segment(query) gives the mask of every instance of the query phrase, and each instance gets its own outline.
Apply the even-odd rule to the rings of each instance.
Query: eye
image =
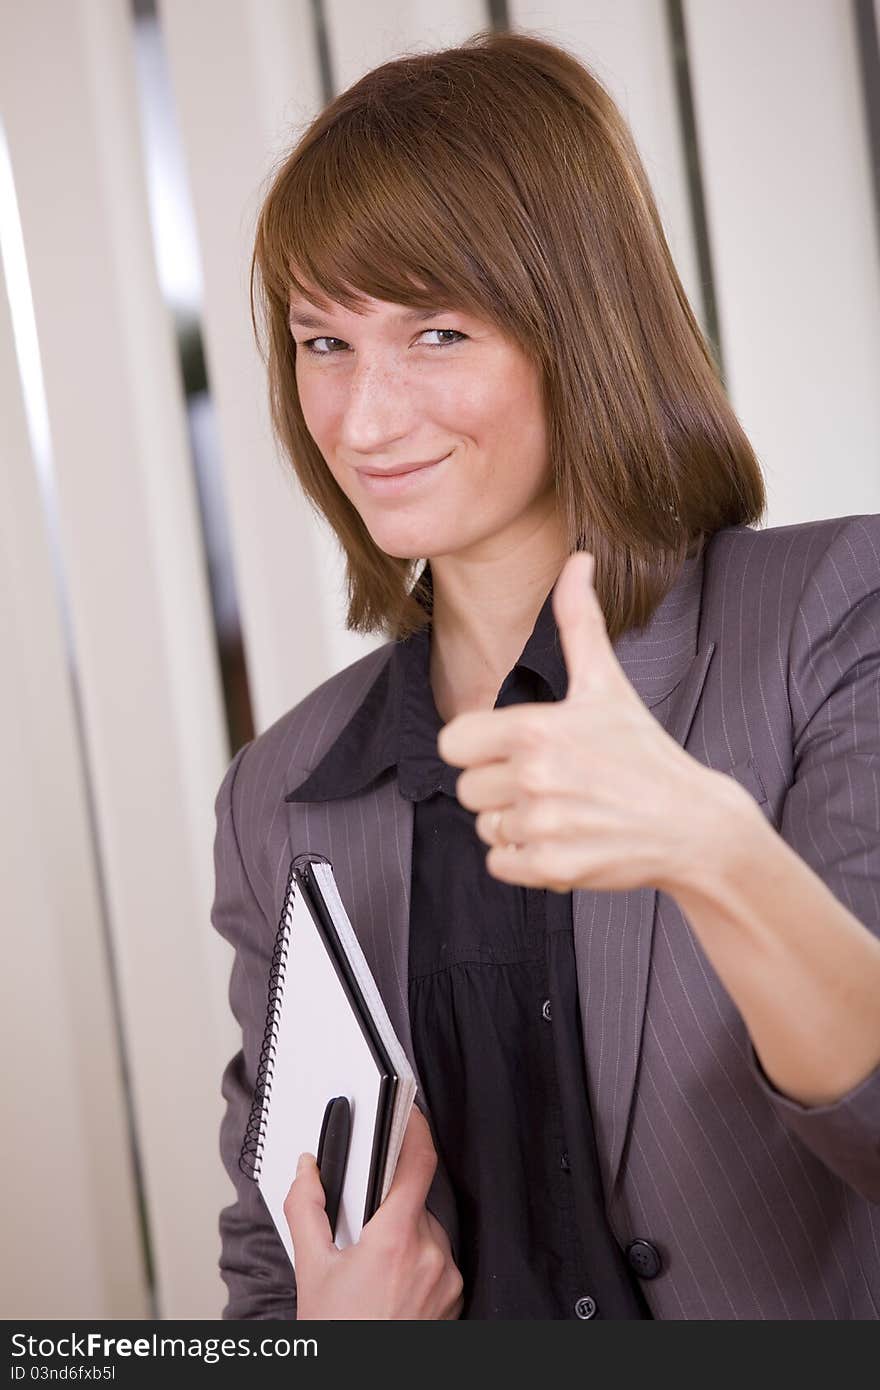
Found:
[[[341,339],[330,337],[318,337],[309,340],[305,340],[302,344],[307,350],[315,355],[330,355],[326,350],[314,347],[313,344],[322,343],[342,343]]]
[[[322,336],[303,341],[301,345],[310,353],[317,356],[326,356],[333,355],[337,349],[320,347],[315,345],[322,344],[340,344],[345,347],[344,341],[334,337],[326,336]],[[437,348],[452,346],[459,340],[464,340],[466,335],[458,330],[447,328],[427,328],[419,336],[431,333],[450,336],[453,340],[452,342],[443,342],[427,345]]]
[[[427,333],[447,334],[452,335],[455,341],[463,340],[466,335],[457,330],[445,328],[436,328],[423,330]],[[441,347],[455,345],[452,343],[442,343],[433,345]]]

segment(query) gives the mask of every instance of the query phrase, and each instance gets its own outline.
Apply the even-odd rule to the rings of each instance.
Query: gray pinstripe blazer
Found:
[[[655,1317],[677,1319],[874,1319],[880,1316],[880,1067],[837,1103],[808,1109],[778,1093],[763,1075],[743,1023],[672,897],[647,889],[632,891],[574,891],[574,933],[587,1072],[609,1222],[622,1246],[638,1236],[652,1241],[663,1257],[663,1272],[642,1286]],[[615,642],[617,659],[655,717],[699,762],[732,775],[750,791],[773,826],[863,923],[880,933],[880,515],[871,514],[761,530],[738,526],[717,532],[700,558],[691,560],[646,627]],[[224,1318],[295,1317],[294,1277],[257,1189],[237,1168],[263,1034],[269,962],[291,854],[309,849],[326,853],[393,1022],[413,1065],[407,1001],[408,915],[413,808],[390,779],[358,797],[319,803],[285,802],[340,734],[391,653],[389,642],[330,678],[234,757],[216,797],[214,928],[236,948],[229,995],[244,1044],[224,1072],[221,1150],[237,1199],[221,1213],[221,1270],[230,1294]],[[427,1202],[458,1248],[455,1201],[441,1163]]]

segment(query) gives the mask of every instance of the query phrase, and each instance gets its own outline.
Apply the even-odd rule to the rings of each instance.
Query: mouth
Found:
[[[436,461],[420,464],[395,472],[369,472],[363,469],[356,469],[362,485],[370,494],[381,496],[396,495],[425,483],[427,479],[435,477],[450,456],[448,454]]]

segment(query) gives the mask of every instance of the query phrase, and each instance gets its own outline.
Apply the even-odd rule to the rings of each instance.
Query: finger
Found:
[[[294,1248],[295,1261],[299,1265],[336,1249],[326,1213],[325,1195],[315,1157],[310,1152],[300,1156],[295,1178],[285,1199],[283,1207]]]
[[[459,1319],[463,1310],[464,1300],[462,1292],[456,1302],[447,1314],[443,1320],[455,1320]]]
[[[592,825],[584,808],[582,789],[579,796],[545,795],[519,800],[498,808],[502,813],[499,824],[494,808],[479,812],[475,822],[475,831],[479,838],[489,845],[508,843],[521,844],[541,842],[580,843],[592,832]]]
[[[619,668],[607,631],[604,616],[593,585],[595,563],[594,556],[579,550],[570,555],[554,587],[552,598],[553,613],[557,624],[568,676],[567,698],[595,685],[597,677]]]
[[[448,1262],[448,1267],[445,1278],[460,1289],[458,1296],[442,1316],[446,1319],[457,1319],[461,1314],[463,1307],[464,1290],[461,1274],[455,1262],[448,1234],[445,1228],[431,1213],[424,1209],[425,1230],[430,1237],[442,1250]]]
[[[428,1122],[417,1105],[413,1104],[407,1124],[393,1179],[383,1205],[400,1215],[421,1213],[437,1167],[437,1156]]]
[[[439,1244],[451,1261],[452,1251],[449,1236],[444,1225],[425,1207],[424,1213],[426,1228],[435,1242]]]
[[[437,748],[441,759],[453,766],[466,767],[506,759],[520,744],[524,733],[533,730],[536,709],[543,710],[543,706],[532,704],[517,704],[486,711],[469,711],[456,716],[443,727],[438,735]]]
[[[515,841],[505,845],[494,845],[488,849],[485,862],[487,871],[495,878],[501,881],[525,887],[548,888],[552,891],[565,892],[571,889],[570,874],[577,865],[577,855],[584,852],[574,845],[575,853],[566,855],[558,841],[525,843],[518,847]]]
[[[512,759],[506,759],[471,767],[461,772],[456,781],[455,793],[460,804],[471,811],[478,812],[507,806],[522,792],[517,780]]]

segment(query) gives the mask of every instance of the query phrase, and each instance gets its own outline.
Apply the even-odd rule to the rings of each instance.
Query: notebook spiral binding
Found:
[[[255,1181],[259,1177],[262,1160],[265,1131],[264,1119],[272,1084],[279,1017],[283,992],[293,909],[292,885],[296,869],[296,861],[292,859],[288,875],[282,911],[277,930],[270,967],[266,1024],[260,1054],[252,1104],[239,1159],[239,1169]]]

